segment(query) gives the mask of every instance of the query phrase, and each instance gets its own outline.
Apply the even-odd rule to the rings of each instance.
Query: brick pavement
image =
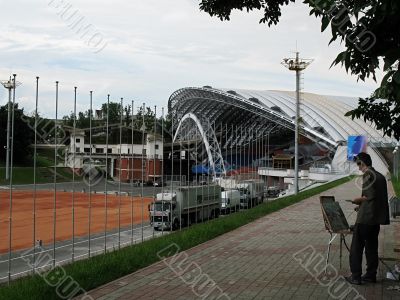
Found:
[[[377,284],[365,284],[359,287],[350,286],[340,277],[349,273],[347,249],[343,248],[343,266],[339,270],[339,242],[337,238],[332,247],[328,278],[318,275],[324,267],[324,260],[329,234],[325,231],[319,203],[320,194],[284,209],[266,216],[252,223],[172,257],[98,288],[88,293],[95,299],[183,299],[331,299],[400,299],[400,292],[386,290],[393,283],[387,280],[382,280],[386,271],[381,265]],[[326,192],[320,195],[335,195],[337,201],[353,198],[361,193],[353,181]],[[384,241],[392,238],[393,226],[399,227],[400,223],[395,222],[390,226],[384,226],[381,230],[381,251],[383,251]],[[341,205],[350,222],[354,222],[353,204],[342,201]],[[171,245],[170,249],[164,251],[174,251],[176,245]],[[348,244],[351,244],[351,237],[347,237]]]

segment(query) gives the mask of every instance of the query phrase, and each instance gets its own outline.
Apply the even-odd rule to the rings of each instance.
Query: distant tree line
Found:
[[[18,107],[18,104],[15,104],[14,109],[14,128],[13,151],[13,161],[17,163],[22,163],[26,161],[31,157],[32,153],[32,148],[29,147],[32,143],[34,139],[34,131],[30,128],[31,124],[30,118],[24,115],[24,110]],[[0,160],[5,161],[6,157],[7,135],[8,106],[8,104],[0,107]],[[11,129],[11,119],[10,121],[10,131]],[[11,109],[12,109],[12,104],[10,105]]]
[[[143,131],[143,117],[144,115],[145,133],[154,133],[154,125],[156,122],[156,134],[161,135],[162,129],[161,123],[164,123],[164,138],[170,141],[169,131],[171,123],[169,115],[166,115],[163,122],[161,117],[156,120],[155,112],[149,107],[139,107],[133,117],[131,112],[132,108],[130,104],[122,108],[120,103],[110,102],[109,107],[109,125],[119,125],[121,121],[121,113],[123,126],[122,133],[122,139],[123,143],[132,143],[132,123],[135,130],[133,136],[133,143],[141,143],[142,135],[136,131]],[[33,146],[35,138],[35,118],[34,114],[29,115],[25,114],[24,109],[19,107],[17,102],[14,107],[14,137],[13,158],[15,163],[22,163],[31,162],[33,157]],[[37,139],[37,144],[53,144],[55,140],[55,121],[52,119],[44,118],[38,115],[36,127]],[[0,161],[5,161],[6,156],[7,134],[8,105],[0,106]],[[62,143],[69,144],[69,138],[70,132],[63,130],[62,126],[68,126],[73,127],[74,123],[74,114],[72,113],[60,119],[57,129],[57,143]],[[85,129],[89,128],[90,122],[90,116],[95,116],[88,109],[87,111],[78,113],[76,120],[76,127],[79,129]],[[106,103],[101,106],[102,118],[94,120],[92,118],[92,126],[97,127],[106,126],[107,105]],[[109,129],[109,142],[115,144],[119,143],[119,126],[115,127]],[[92,143],[104,143],[107,136],[99,131],[93,136]]]
[[[122,122],[124,126],[132,126],[133,121],[133,128],[137,130],[143,130],[143,113],[144,115],[145,132],[154,132],[155,112],[150,107],[146,107],[145,111],[141,105],[137,110],[136,114],[132,115],[132,105],[127,105],[122,107],[120,103],[114,102],[110,102],[108,106],[109,111],[108,114],[108,120],[110,125],[115,124],[119,124],[121,121],[121,114],[122,116]],[[94,114],[90,110],[90,109],[84,112],[79,112],[76,119],[76,127],[82,129],[90,128],[90,117],[92,117],[92,126],[105,126],[107,119],[107,102],[101,105],[101,113],[102,117],[99,119],[95,118]],[[72,126],[74,125],[74,113],[72,112],[68,115],[63,117],[63,125]],[[157,119],[157,122],[161,123],[161,119]]]

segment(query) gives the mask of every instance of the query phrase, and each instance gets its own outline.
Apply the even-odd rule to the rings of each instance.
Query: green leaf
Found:
[[[396,72],[393,77],[393,81],[398,84],[400,85],[400,72],[399,70],[397,71]]]
[[[345,55],[345,60],[344,62],[346,71],[347,73],[351,65],[351,57],[350,53],[347,53],[346,57]]]
[[[344,60],[346,56],[347,52],[348,51],[344,51],[340,53],[339,53],[335,60],[332,63],[330,67],[330,68],[335,65],[336,65]]]
[[[321,32],[324,32],[327,27],[328,26],[330,22],[330,18],[326,15],[324,15],[321,21],[322,23],[321,28]]]
[[[348,117],[353,116],[354,112],[355,111],[347,111],[349,112],[345,113],[345,116]]]
[[[392,49],[388,50],[390,51],[385,52],[384,57],[384,71],[388,70],[394,63],[400,59],[400,49],[396,48]]]

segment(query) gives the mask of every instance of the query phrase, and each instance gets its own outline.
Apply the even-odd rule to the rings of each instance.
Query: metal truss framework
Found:
[[[262,136],[267,132],[275,133],[280,131],[284,128],[294,131],[295,122],[291,118],[279,113],[268,107],[239,95],[234,92],[230,93],[206,87],[202,88],[191,87],[178,90],[171,95],[168,105],[173,118],[180,120],[188,113],[193,113],[199,118],[206,116],[211,124],[217,129],[223,124],[227,124],[234,127],[233,132],[230,132],[230,137],[221,148],[232,147],[236,145],[245,145],[251,141],[255,134]],[[300,134],[321,145],[331,150],[335,149],[337,144],[334,140],[306,126],[300,126]],[[235,135],[235,130],[239,126],[242,131],[240,135]]]
[[[216,175],[219,174],[225,175],[226,171],[219,143],[216,136],[215,131],[208,118],[204,118],[200,119],[193,113],[187,113],[181,118],[175,133],[173,140],[174,143],[179,140],[182,141],[198,140],[198,133],[205,147],[209,163],[214,179],[218,176]],[[193,123],[194,121],[195,127],[191,126],[192,121]]]
[[[212,171],[215,177],[216,170],[224,170],[221,150],[226,151],[236,146],[245,147],[254,141],[264,137],[269,134],[276,135],[289,131],[295,131],[295,117],[293,113],[293,102],[290,92],[269,91],[221,90],[206,86],[202,88],[194,87],[184,88],[176,91],[169,97],[168,108],[172,118],[180,121],[178,127],[173,128],[180,140],[189,141],[188,145],[201,139],[204,143]],[[367,135],[371,146],[382,146],[381,140],[388,144],[393,144],[393,140],[386,137],[380,137],[380,133],[372,124],[368,124],[359,120],[354,121],[344,117],[345,112],[354,104],[350,100],[312,94],[308,94],[303,103],[302,117],[299,134],[334,153],[338,145],[345,143],[349,135]],[[201,132],[201,138],[194,132],[193,127]],[[196,124],[194,126],[187,120],[191,120]]]

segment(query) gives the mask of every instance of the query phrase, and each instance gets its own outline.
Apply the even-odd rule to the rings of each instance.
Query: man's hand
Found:
[[[360,197],[353,199],[352,203],[358,205],[359,205],[364,201],[368,199],[364,196],[363,196],[361,197]]]

